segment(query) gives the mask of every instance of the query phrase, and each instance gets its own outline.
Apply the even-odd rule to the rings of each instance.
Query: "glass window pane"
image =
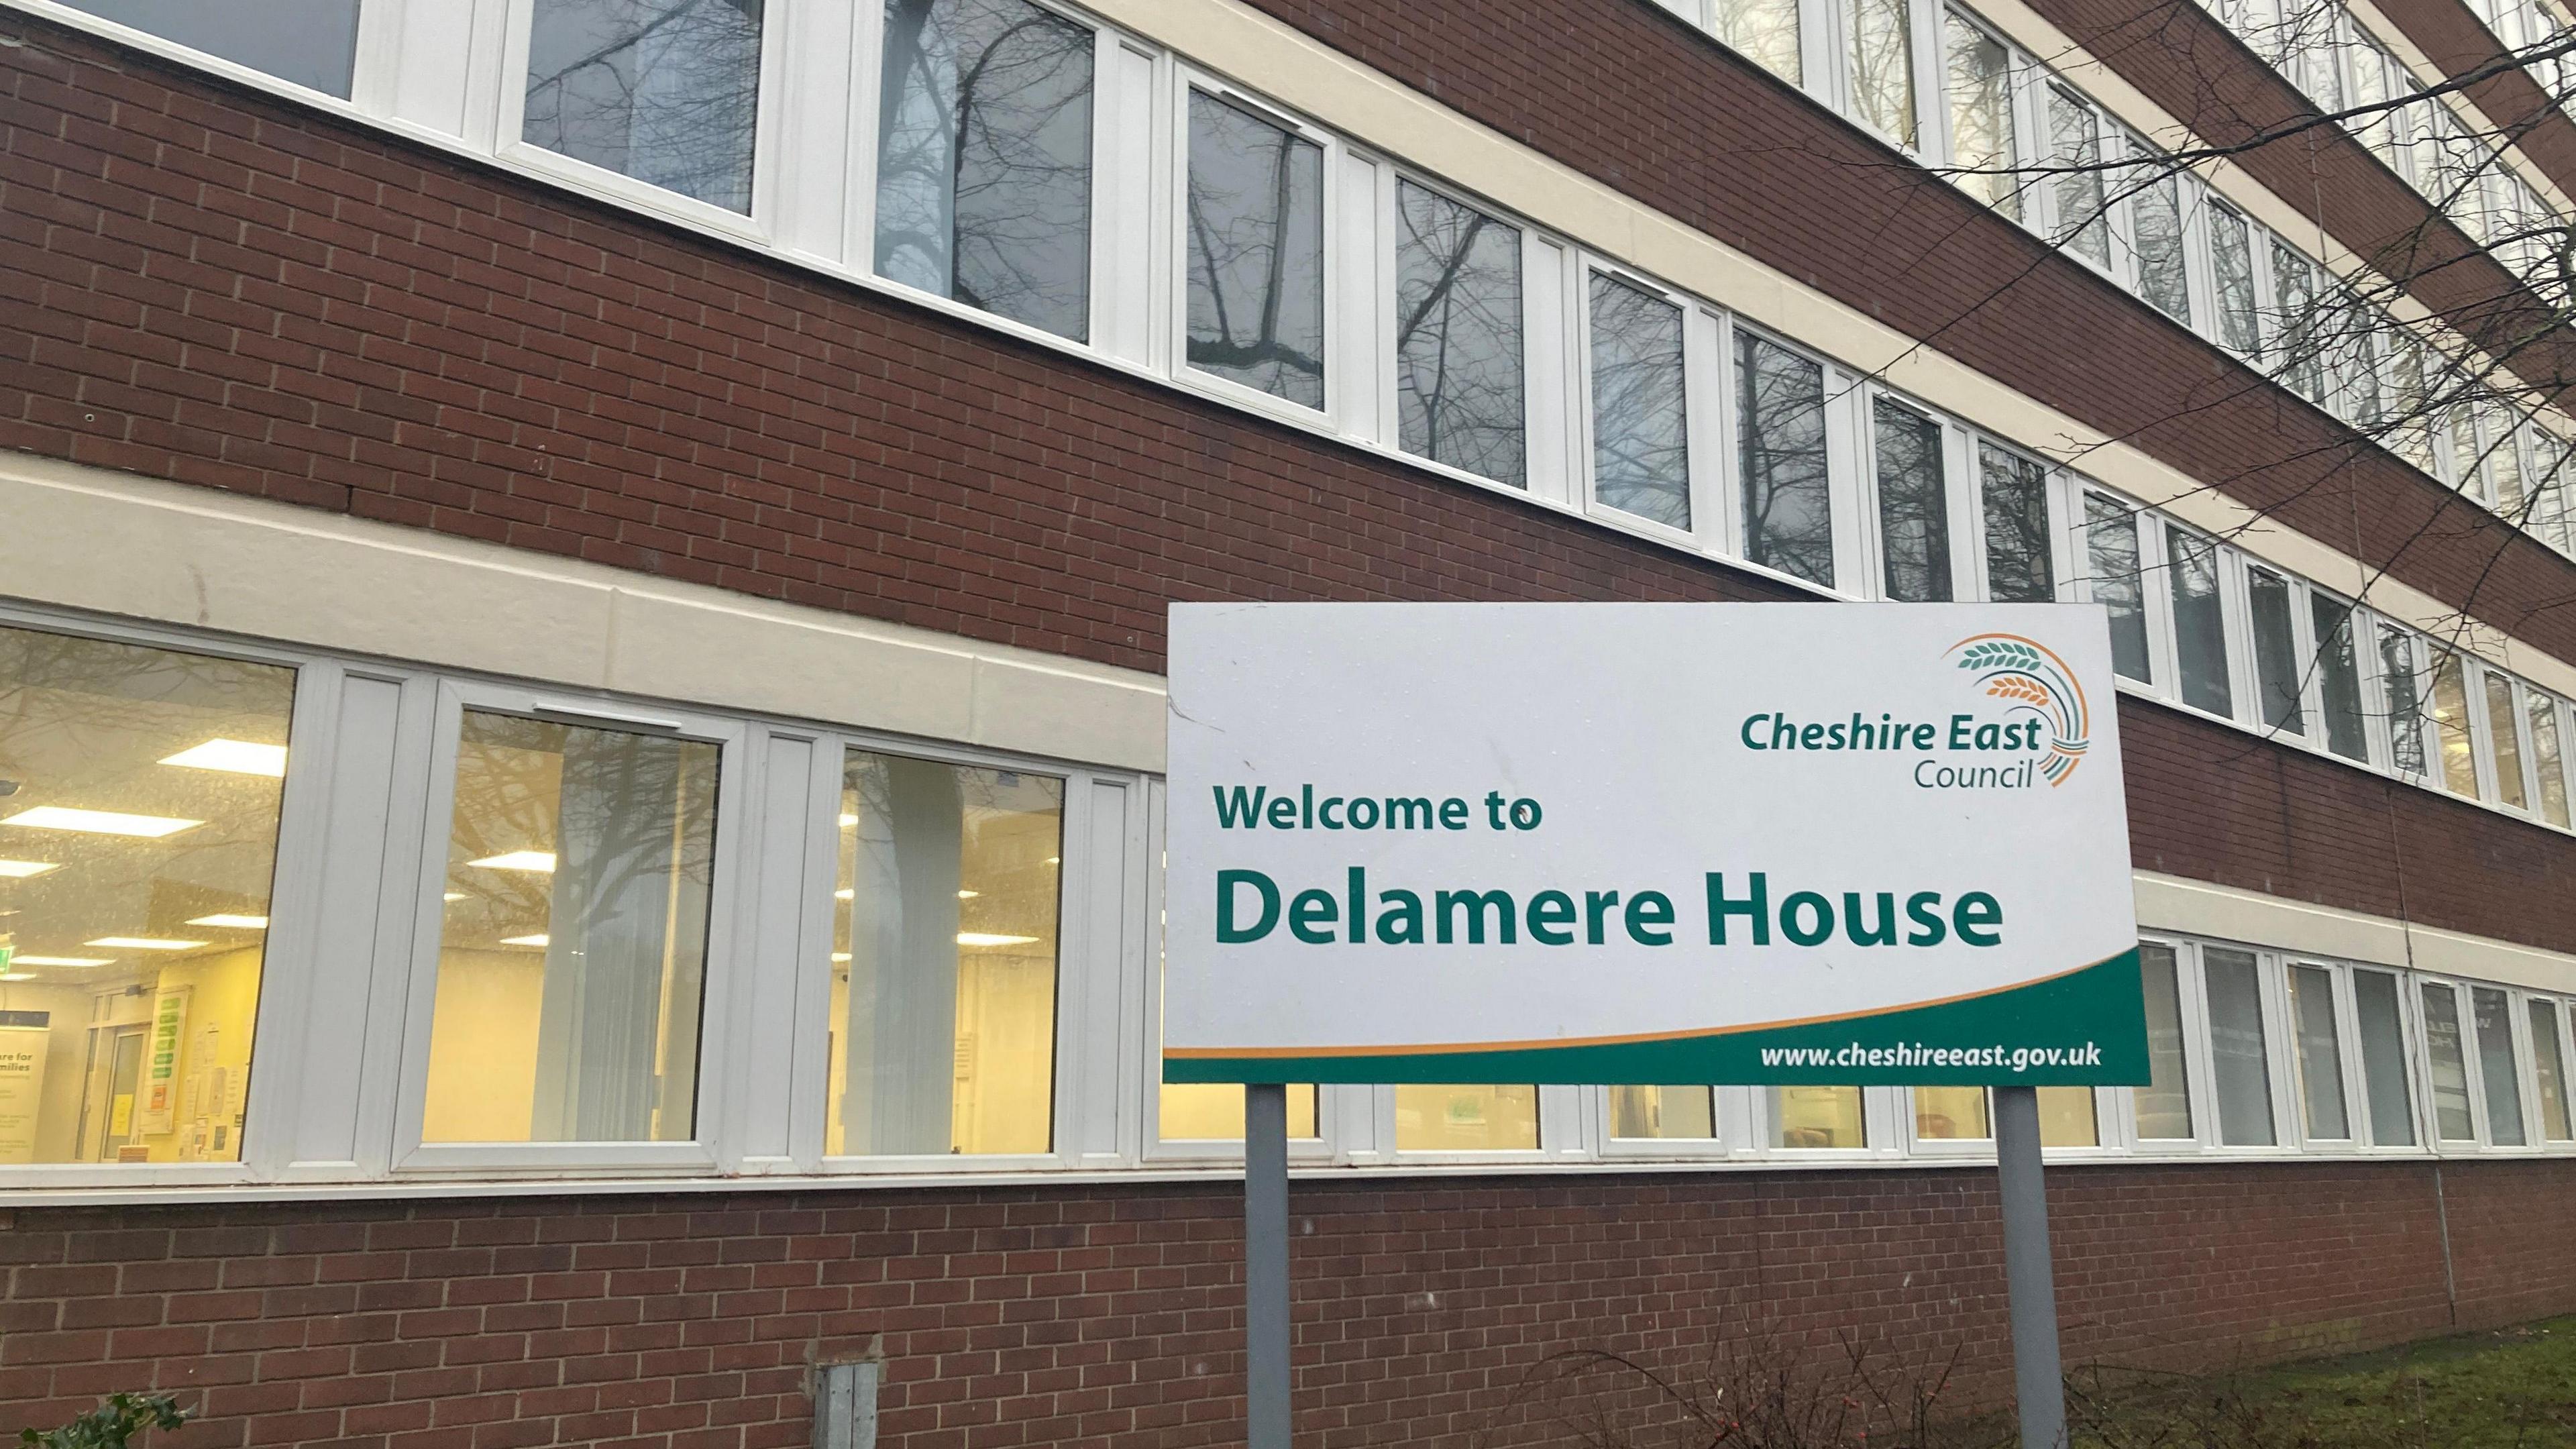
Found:
[[[1915,602],[1952,600],[1953,592],[1942,430],[1939,424],[1907,407],[1880,398],[1874,408],[1877,483],[1886,594],[1890,599]]]
[[[2313,591],[2310,595],[2311,622],[2317,645],[2317,661],[2328,749],[2350,760],[2367,762],[2368,754],[2360,676],[2354,650],[2352,606]]]
[[[1309,408],[1324,404],[1323,153],[1320,146],[1195,88],[1189,92],[1188,266],[1188,362],[1193,367]]]
[[[1771,1146],[1787,1149],[1857,1149],[1867,1146],[1862,1091],[1859,1087],[1813,1086],[1782,1086],[1771,1089],[1774,1118]]]
[[[2228,1145],[2274,1145],[2276,1138],[2271,1105],[2269,1071],[2256,959],[2251,953],[2216,947],[2203,947],[2211,1036],[2212,1070],[2216,1091],[2221,1141]]]
[[[2557,1006],[2548,1000],[2532,999],[2527,1001],[2530,1031],[2534,1049],[2537,1092],[2543,1135],[2549,1141],[2568,1141],[2573,1136],[2564,1053]]]
[[[2401,771],[2419,775],[2425,772],[2421,686],[2412,638],[2402,630],[2383,623],[2379,635],[2382,681],[2386,692],[2394,767]]]
[[[2115,500],[2089,492],[2086,496],[2088,562],[2092,599],[2107,606],[2115,670],[2122,677],[2151,684],[2152,670],[2144,602],[2137,515]]]
[[[1164,1141],[1221,1140],[1239,1141],[1244,1137],[1245,1107],[1243,1088],[1234,1084],[1162,1083],[1159,1089],[1158,1138]],[[1287,1135],[1294,1139],[1316,1139],[1317,1089],[1312,1085],[1292,1085],[1286,1089]]]
[[[236,1162],[263,964],[295,674],[286,668],[0,626],[0,774],[12,788],[0,801],[0,1054],[13,1069],[0,1077],[0,1164]]]
[[[2233,717],[2233,706],[2217,549],[2213,542],[2168,524],[2166,535],[2173,599],[2177,658],[2184,702],[2214,714]]]
[[[874,263],[880,275],[1076,341],[1088,331],[1094,34],[1079,25],[1019,0],[886,0]]]
[[[2296,1035],[2296,1055],[2305,1133],[2311,1139],[2342,1140],[2351,1137],[2344,1096],[2342,1055],[2331,971],[2311,966],[2292,966],[2289,976],[2292,1013]]]
[[[63,0],[69,7],[345,100],[350,96],[360,0],[146,0]]]
[[[2050,544],[2046,469],[2038,462],[1981,442],[1982,519],[1986,535],[1985,551],[1990,598],[2000,602],[2049,602],[2055,597],[2053,555]]]
[[[1983,1087],[1916,1087],[1913,1092],[1917,1139],[1929,1141],[1990,1139],[1992,1135],[1987,1092]]]
[[[2009,51],[1980,28],[1954,12],[1945,16],[1948,83],[1951,111],[1951,161],[1960,185],[2010,218],[2020,217],[2020,191],[2015,177],[2009,174],[2017,162],[2010,88]]]
[[[2053,165],[2061,169],[2054,182],[2057,230],[2068,250],[2099,265],[2108,265],[2108,226],[2105,207],[2099,120],[2090,105],[2071,93],[2053,86],[2047,90]]]
[[[2156,943],[2141,943],[2140,954],[2152,1083],[2133,1089],[2138,1136],[2142,1139],[2171,1140],[2193,1138],[2194,1130],[2188,1087],[2185,1037],[2180,1011],[2176,956],[2172,947]]]
[[[2557,701],[2546,693],[2526,686],[2522,693],[2530,734],[2533,769],[2539,783],[2540,812],[2547,821],[2563,827],[2570,825],[2570,811],[2559,730]]]
[[[2211,206],[2208,219],[2221,341],[2236,351],[2253,358],[2260,355],[2251,241],[2246,220],[2222,206]]]
[[[2521,731],[2522,715],[2516,706],[2512,681],[2496,672],[2482,670],[2488,728],[2500,798],[2507,804],[2517,808],[2529,808],[2524,776]]]
[[[682,1142],[692,1139],[715,828],[717,745],[468,710],[461,719],[422,1138],[431,1142]]]
[[[529,40],[522,138],[526,142],[719,207],[747,213],[750,208],[762,41],[762,0],[535,0]]]
[[[1707,1140],[1716,1137],[1712,1089],[1705,1086],[1655,1086],[1623,1085],[1610,1088],[1611,1137],[1623,1139],[1669,1139]]]
[[[2471,990],[2490,1142],[2500,1145],[2523,1146],[2526,1141],[2519,1070],[2507,993],[2499,989],[2475,986]]]
[[[2360,1043],[2372,1138],[2378,1145],[2412,1145],[2416,1140],[2397,979],[2386,973],[2358,970],[2353,973]]]
[[[2470,726],[2463,663],[2457,654],[2444,653],[2435,665],[2430,715],[2435,723],[2445,786],[2456,794],[2473,799],[2478,797],[2473,738]]]
[[[2090,1147],[2099,1145],[2099,1130],[2093,1090],[2087,1087],[2044,1087],[2036,1090],[2043,1147]]]
[[[1846,16],[1850,39],[1850,83],[1853,106],[1860,120],[1910,150],[1917,142],[1917,128],[1910,14],[1907,0],[1850,0]]]
[[[1830,588],[1836,581],[1821,364],[1741,329],[1736,333],[1742,492],[1746,557],[1753,562]]]
[[[1720,39],[1767,70],[1794,85],[1802,83],[1799,0],[1715,0],[1713,25]]]
[[[1427,188],[1398,181],[1397,328],[1400,445],[1409,452],[1513,486],[1526,485],[1521,232]]]
[[[1479,1151],[1536,1150],[1540,1145],[1536,1086],[1436,1085],[1406,1084],[1394,1088],[1397,1148],[1406,1151]]]
[[[2275,307],[2275,363],[2285,384],[2294,392],[2314,402],[2322,402],[2325,394],[2321,349],[2318,342],[2316,285],[2313,272],[2304,256],[2276,241],[2271,248]]]
[[[832,972],[832,1044],[825,1152],[834,1155],[1044,1153],[1051,1146],[1063,781],[1051,777],[851,751],[844,762]]]
[[[2306,726],[2301,695],[2303,676],[2295,645],[2291,587],[2286,579],[2266,569],[2248,568],[2249,599],[2262,715],[2265,726],[2295,734],[2305,734]]]
[[[1595,499],[1602,505],[1685,530],[1691,525],[1684,378],[1683,313],[1665,300],[1596,272],[1590,279],[1590,345]]]
[[[2475,1139],[2468,1086],[2465,1050],[2455,989],[2447,984],[2427,982],[2421,987],[2432,1095],[2438,1136],[2447,1142]]]
[[[2519,528],[2528,524],[2528,506],[2519,446],[2510,431],[2511,420],[2500,414],[2489,414],[2491,429],[2488,436],[2487,462],[2494,489],[2494,512]]]
[[[2131,200],[2133,223],[2136,234],[2140,293],[2150,304],[2188,327],[2191,323],[2186,267],[2186,242],[2178,179],[2170,175],[2145,183]]]

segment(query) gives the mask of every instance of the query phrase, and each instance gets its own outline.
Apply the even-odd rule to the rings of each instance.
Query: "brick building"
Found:
[[[2538,280],[2576,179],[2557,66],[2511,62],[2568,23],[2538,0],[2362,0],[2297,9],[2311,46],[2240,9],[2062,0],[1420,0],[245,0],[0,0],[0,1099],[0,1427],[52,1422],[119,1388],[179,1390],[204,1410],[181,1444],[493,1449],[564,1443],[739,1449],[807,1443],[816,1365],[871,1362],[882,1445],[1223,1444],[1240,1432],[1239,1099],[1155,1083],[1162,610],[1171,599],[2094,600],[2111,606],[2155,1071],[2153,1086],[2046,1095],[2069,1358],[2183,1364],[2361,1344],[2576,1310],[2576,890],[2566,759],[2576,694],[2576,543],[2557,483],[2572,422],[2522,389],[2390,427],[2447,365],[2545,387],[2566,344]],[[1529,1087],[1310,1088],[1292,1097],[1300,1422],[1319,1445],[1482,1443],[1558,1351],[1607,1348],[1681,1372],[1742,1325],[1870,1328],[1994,1393],[2007,1369],[1986,1100],[1963,1090]],[[2331,356],[2301,341],[2399,243],[2417,261]],[[2134,184],[2094,164],[2254,142],[2235,158]],[[2458,77],[2458,91],[2337,127],[2299,120]]]

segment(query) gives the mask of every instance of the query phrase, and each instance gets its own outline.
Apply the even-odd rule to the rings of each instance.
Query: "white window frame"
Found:
[[[1561,272],[1568,244],[1509,211],[1396,159],[1378,160],[1372,188],[1377,220],[1374,239],[1374,418],[1345,420],[1346,426],[1422,468],[1481,486],[1551,498],[1560,496],[1540,487],[1549,449],[1540,419],[1543,410],[1561,419],[1568,404],[1563,396],[1565,356],[1542,359],[1540,343],[1551,333],[1560,349],[1573,331],[1560,311],[1543,334],[1539,319],[1541,287],[1534,275],[1543,268]],[[1405,448],[1401,440],[1402,359],[1395,323],[1399,320],[1401,217],[1400,186],[1411,185],[1514,229],[1520,241],[1524,488],[1430,458]],[[1552,302],[1562,305],[1564,282],[1561,274],[1543,289]],[[1588,365],[1583,385],[1588,400]]]

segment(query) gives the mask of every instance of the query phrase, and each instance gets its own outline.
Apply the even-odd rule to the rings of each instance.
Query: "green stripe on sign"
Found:
[[[1805,1025],[1678,1037],[1637,1043],[1375,1055],[1164,1058],[1163,1078],[1170,1083],[1443,1083],[1955,1085],[2144,1085],[2150,1080],[2138,951],[2134,947],[2102,962],[2041,982],[1966,999]],[[1923,1052],[1975,1053],[1942,1061]]]

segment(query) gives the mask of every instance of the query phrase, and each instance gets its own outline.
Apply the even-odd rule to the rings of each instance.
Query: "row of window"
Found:
[[[1535,494],[1617,526],[1857,599],[2038,601],[2100,594],[2121,610],[2125,673],[2169,699],[2414,779],[2436,780],[2406,707],[2446,690],[2402,688],[2358,667],[2369,749],[2356,749],[2332,668],[2304,667],[2338,639],[2300,605],[2279,625],[2268,589],[2305,586],[2165,524],[2119,546],[2062,471],[1672,288],[1355,147],[1215,78],[1142,60],[1127,41],[1029,0],[889,0],[883,12],[870,251],[877,274],[961,308],[1076,343],[1136,330],[1110,300],[1133,268],[1102,256],[1102,185],[1133,201],[1136,169],[1170,179],[1165,354],[1173,379],[1241,404],[1326,427],[1465,478]],[[718,206],[750,205],[762,58],[776,43],[756,9],[712,0],[525,0],[523,139]],[[2183,177],[2106,208],[2095,172],[2026,198],[2100,228],[2096,259],[2182,317],[2205,318],[2249,356],[2304,359],[2354,411],[2431,387],[2420,349],[2327,368],[2301,341],[2323,284],[2312,264]],[[1953,86],[1960,133],[1994,137],[2004,156],[2038,124],[2085,156],[2129,143],[2089,105],[1954,12],[1944,11],[1952,74],[1990,84],[1990,112]],[[2461,408],[2438,448],[2429,428],[2409,433],[2427,467],[2565,537],[2556,445],[2500,408]],[[2455,659],[2471,696],[2450,724],[2478,742],[2482,788],[2459,792],[2564,826],[2554,700],[2506,722],[2553,722],[2518,745],[2478,686],[2489,677],[2508,699],[2548,696]],[[2312,702],[2280,708],[2283,668]],[[547,64],[558,52],[604,71]]]
[[[0,639],[0,1179],[18,1186],[602,1172],[755,1173],[1109,1165],[1222,1154],[1242,1130],[1239,1090],[1151,1083],[1160,786],[1139,777],[905,745],[824,729],[19,615]],[[2070,1151],[2569,1149],[2570,1004],[2561,994],[2158,936],[2142,947],[2153,1085],[2043,1092],[2047,1141]],[[1298,1088],[1291,1123],[1306,1152],[1362,1163],[1428,1154],[1574,1159],[1974,1153],[1992,1134],[1985,1093],[1958,1089],[1444,1086]]]

